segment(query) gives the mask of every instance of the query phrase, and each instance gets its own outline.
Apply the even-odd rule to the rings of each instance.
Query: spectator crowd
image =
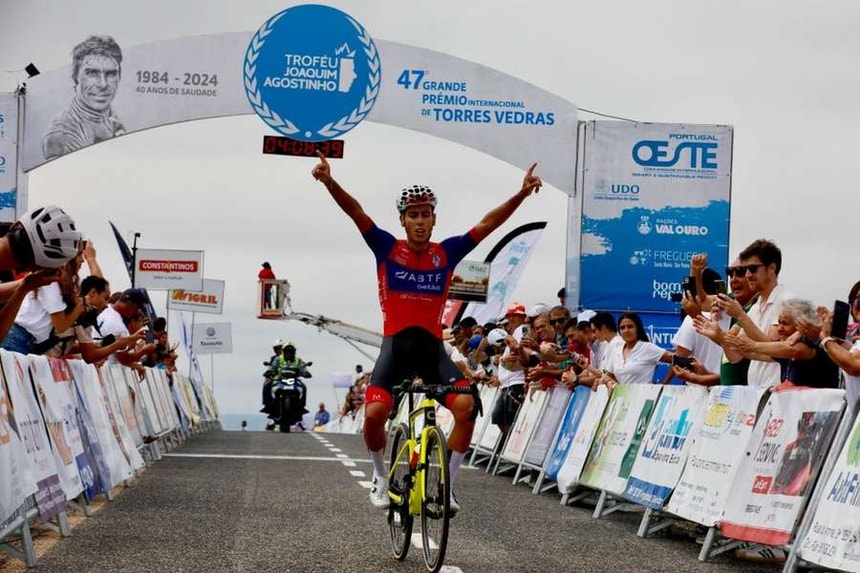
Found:
[[[145,310],[151,308],[145,290],[133,289],[112,293],[110,284],[98,263],[95,245],[84,238],[69,215],[57,206],[47,206],[30,210],[13,223],[0,223],[0,347],[15,352],[65,358],[79,358],[91,364],[118,363],[131,367],[142,377],[147,366],[166,370],[171,384],[176,365],[176,345],[168,342],[166,318],[148,317]],[[81,279],[84,264],[87,272]]]
[[[502,392],[492,411],[492,421],[505,434],[512,424],[519,407],[529,392],[542,391],[557,385],[597,387],[605,384],[610,391],[615,384],[662,383],[713,385],[749,385],[768,388],[783,384],[807,387],[845,387],[850,403],[860,398],[860,281],[852,286],[847,296],[847,317],[833,317],[833,310],[796,295],[779,281],[783,253],[772,241],[759,239],[744,248],[723,273],[709,267],[705,254],[691,257],[689,278],[685,280],[681,303],[683,318],[673,339],[673,349],[666,350],[650,342],[640,316],[635,312],[614,313],[581,309],[575,316],[564,304],[564,288],[556,305],[512,303],[500,319],[482,325],[468,317],[445,329],[445,347],[466,378],[477,383],[500,387]],[[667,364],[667,374],[658,381],[655,377],[659,363]]]

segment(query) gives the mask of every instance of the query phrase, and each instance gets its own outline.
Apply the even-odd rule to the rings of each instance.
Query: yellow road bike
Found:
[[[447,441],[443,432],[436,425],[436,396],[442,396],[446,393],[473,393],[471,388],[442,384],[424,385],[418,380],[406,380],[398,390],[408,396],[408,423],[398,423],[391,441],[390,467],[388,475],[390,504],[388,514],[392,548],[395,558],[402,561],[406,558],[411,542],[414,519],[420,516],[423,556],[427,570],[431,573],[437,573],[442,567],[447,545],[450,514],[450,484]],[[420,404],[414,408],[413,394],[424,394]],[[423,421],[423,426],[418,430],[418,421]]]

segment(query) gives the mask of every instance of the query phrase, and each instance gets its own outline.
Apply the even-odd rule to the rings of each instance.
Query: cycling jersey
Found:
[[[417,326],[431,332],[438,340],[442,338],[441,318],[455,266],[477,245],[481,238],[474,228],[464,235],[451,237],[439,243],[431,242],[427,249],[419,251],[409,248],[406,240],[399,240],[386,231],[380,229],[371,221],[369,229],[361,229],[364,240],[372,250],[376,259],[380,303],[383,315],[383,336],[391,336],[408,327]]]

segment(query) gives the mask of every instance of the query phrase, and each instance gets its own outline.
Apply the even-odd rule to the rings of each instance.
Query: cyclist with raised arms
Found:
[[[370,497],[373,506],[384,510],[389,505],[387,473],[384,460],[386,421],[393,408],[392,388],[416,374],[427,384],[470,385],[444,351],[441,318],[455,266],[480,242],[506,221],[528,196],[541,188],[542,180],[534,174],[536,163],[527,170],[521,189],[506,201],[485,215],[473,228],[463,235],[448,238],[439,243],[430,240],[436,221],[436,196],[430,188],[417,185],[403,189],[395,199],[401,226],[405,229],[406,239],[402,240],[377,227],[358,202],[333,179],[329,162],[318,152],[319,162],[312,171],[313,177],[324,185],[339,207],[352,219],[376,258],[380,302],[383,315],[383,340],[366,395],[364,436],[373,464],[374,474]],[[478,407],[472,395],[452,393],[444,397],[444,404],[454,414],[455,424],[448,441],[450,452],[451,512],[461,509],[453,493],[454,480],[470,443]]]

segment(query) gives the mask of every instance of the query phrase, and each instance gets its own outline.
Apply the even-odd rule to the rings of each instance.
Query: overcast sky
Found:
[[[857,230],[853,168],[856,163],[860,84],[856,61],[860,48],[860,6],[855,2],[626,1],[570,4],[549,1],[391,2],[365,0],[326,2],[356,17],[374,37],[437,50],[489,66],[532,83],[588,109],[643,121],[734,125],[731,249],[733,255],[756,237],[771,238],[784,250],[782,280],[795,292],[830,307],[859,278],[853,244]],[[99,259],[115,290],[129,285],[108,225],[110,219],[125,233],[141,232],[140,248],[205,249],[205,276],[227,280],[224,315],[198,315],[198,322],[232,322],[234,354],[214,356],[215,390],[222,412],[245,413],[258,409],[261,365],[277,336],[295,341],[303,358],[315,361],[311,400],[331,400],[330,375],[368,361],[341,340],[301,324],[255,320],[253,306],[259,263],[269,260],[278,276],[291,281],[293,308],[381,331],[373,257],[350,222],[309,174],[314,160],[260,155],[260,136],[271,132],[255,115],[183,123],[134,134],[77,152],[33,171],[29,177],[30,206],[56,202],[67,209],[98,247]],[[68,64],[71,47],[92,33],[113,35],[122,47],[193,35],[256,30],[265,20],[291,4],[272,1],[193,0],[133,2],[97,0],[0,0],[0,91],[12,91],[26,76],[18,71],[31,61],[44,71]],[[522,171],[473,150],[403,129],[365,122],[347,135],[346,159],[333,162],[333,174],[383,228],[399,233],[392,197],[403,186],[424,182],[440,192],[436,238],[461,233],[520,186]],[[527,222],[544,220],[549,223],[515,298],[528,304],[553,301],[564,280],[566,195],[548,186],[468,257],[480,260],[507,231]],[[165,309],[164,293],[153,294],[157,308]],[[581,111],[579,119],[599,119]]]

